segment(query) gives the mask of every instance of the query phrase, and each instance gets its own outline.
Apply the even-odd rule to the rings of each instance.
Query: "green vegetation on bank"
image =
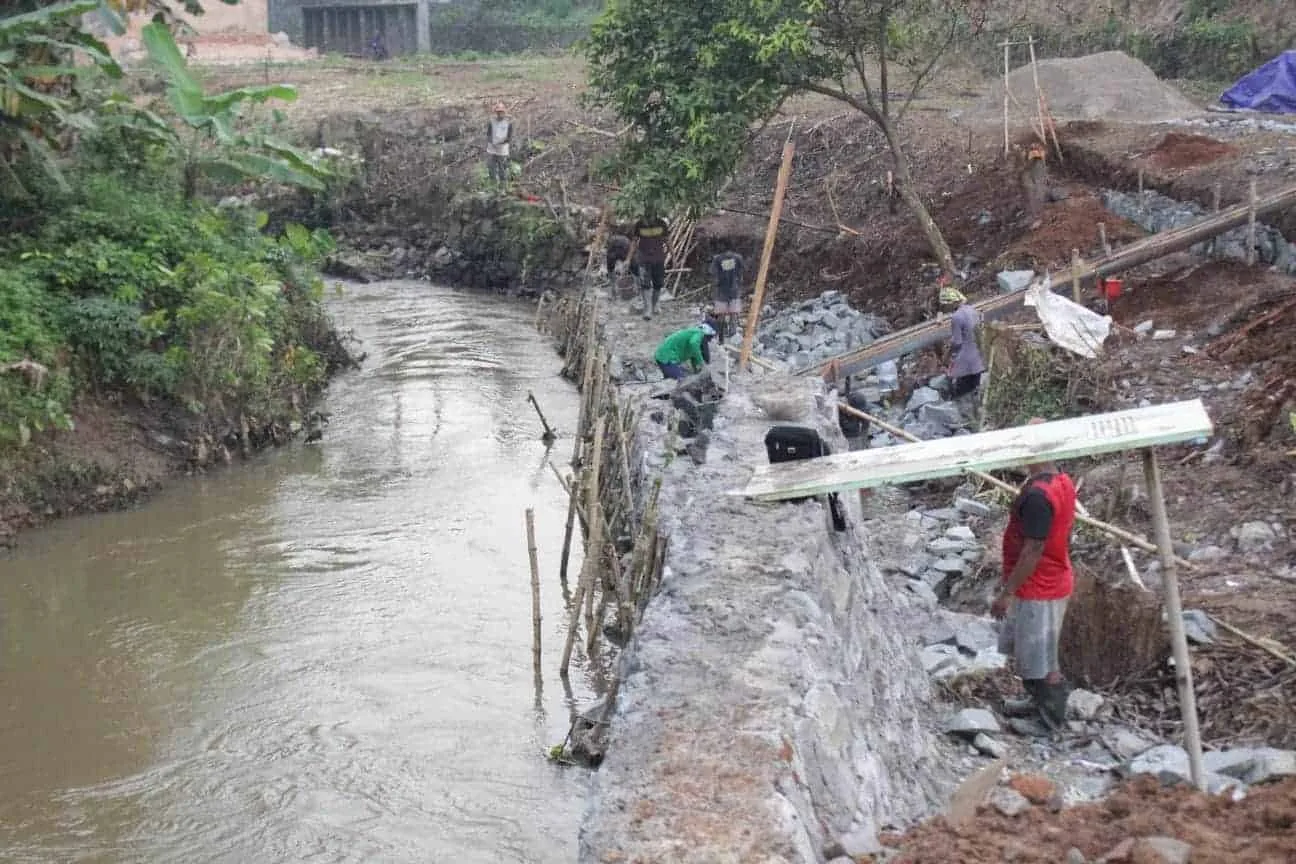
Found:
[[[0,17],[0,454],[24,447],[45,430],[70,428],[74,405],[85,395],[144,404],[159,414],[177,414],[188,431],[207,433],[292,422],[333,370],[350,360],[320,303],[324,286],[317,268],[332,245],[327,235],[290,224],[280,237],[266,233],[266,216],[240,204],[219,206],[212,202],[249,180],[322,188],[330,173],[241,114],[241,107],[295,95],[287,88],[265,87],[206,94],[189,74],[164,23],[150,24],[144,40],[167,86],[166,99],[142,106],[122,89],[124,77],[100,42],[83,29],[81,16],[100,6],[89,1],[54,4],[25,15]]]

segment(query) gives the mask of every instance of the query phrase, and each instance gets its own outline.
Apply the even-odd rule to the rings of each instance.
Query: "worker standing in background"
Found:
[[[666,249],[669,227],[665,220],[650,211],[634,224],[633,239],[630,253],[631,267],[638,277],[644,304],[643,319],[650,320],[655,314],[665,280]]]
[[[947,276],[941,276],[938,300],[942,312],[951,313],[950,322],[950,360],[947,372],[950,381],[952,398],[959,399],[976,393],[980,386],[985,367],[976,338],[976,330],[980,323],[980,316],[976,309],[968,303],[965,295],[950,283]]]
[[[1033,143],[1026,153],[1026,163],[1019,176],[1025,196],[1030,229],[1038,228],[1041,223],[1047,194],[1047,175],[1046,152],[1043,144]]]
[[[502,188],[507,184],[509,176],[509,160],[512,131],[511,119],[506,115],[506,108],[503,102],[497,102],[494,106],[494,116],[490,119],[487,129],[487,144],[486,148],[489,177]]]
[[[701,371],[704,365],[710,362],[709,342],[717,335],[715,330],[709,323],[705,323],[682,329],[668,336],[657,349],[654,355],[654,359],[662,373],[668,379],[679,380]]]
[[[1002,621],[998,650],[1014,658],[1016,674],[1021,678],[1028,698],[1004,701],[1004,710],[1008,715],[1036,712],[1048,727],[1057,732],[1065,722],[1070,688],[1063,678],[1060,666],[1059,645],[1067,606],[1074,587],[1074,575],[1069,552],[1076,507],[1077,493],[1071,478],[1050,462],[1027,465],[1028,478],[1012,505],[1002,542],[1003,571],[1000,590],[991,607],[992,617]],[[1036,417],[1028,425],[1046,422]]]
[[[719,324],[718,335],[722,343],[735,333],[742,309],[741,293],[743,281],[744,259],[734,251],[727,251],[714,256],[710,263],[710,271],[715,281],[714,296],[714,313]]]

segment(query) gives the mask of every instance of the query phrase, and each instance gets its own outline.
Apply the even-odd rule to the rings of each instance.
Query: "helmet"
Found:
[[[939,299],[940,303],[955,304],[966,302],[966,296],[959,290],[952,285],[948,284],[944,284],[940,287],[939,294]]]

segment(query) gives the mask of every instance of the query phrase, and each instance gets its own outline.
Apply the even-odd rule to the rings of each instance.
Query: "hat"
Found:
[[[966,296],[960,291],[952,285],[946,284],[940,288],[939,295],[939,299],[941,303],[953,304],[966,302]]]
[[[716,330],[708,323],[704,322],[699,325],[699,328],[705,336],[716,336]]]

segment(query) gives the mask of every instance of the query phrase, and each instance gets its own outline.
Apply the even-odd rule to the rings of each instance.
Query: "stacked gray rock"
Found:
[[[762,322],[756,335],[759,356],[782,361],[792,371],[803,369],[841,353],[867,345],[890,330],[886,321],[880,317],[853,309],[840,291],[826,291],[818,297],[807,300],[779,312],[763,309]]]
[[[1205,209],[1193,202],[1181,202],[1150,190],[1142,192],[1142,197],[1105,189],[1101,196],[1105,207],[1116,215],[1134,222],[1149,232],[1157,233],[1190,225],[1209,215]],[[1296,244],[1290,243],[1276,230],[1264,224],[1256,224],[1257,261],[1296,276]],[[1217,259],[1245,260],[1247,256],[1247,228],[1242,226],[1191,247],[1194,254]]]

